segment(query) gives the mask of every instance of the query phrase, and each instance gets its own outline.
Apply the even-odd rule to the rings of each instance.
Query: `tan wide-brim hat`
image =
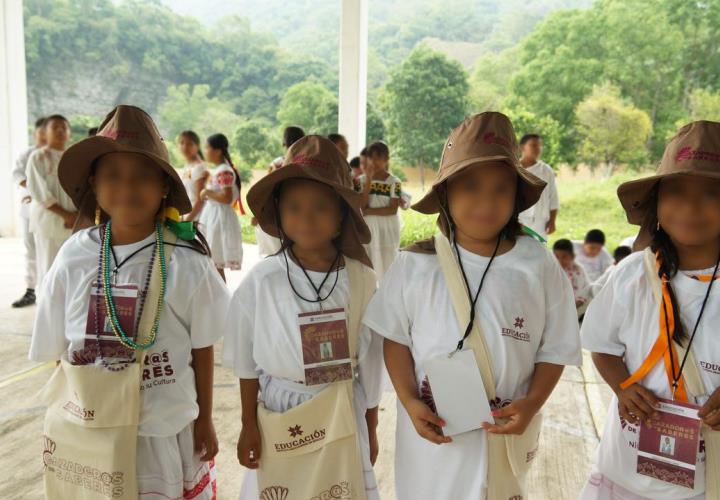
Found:
[[[485,112],[468,118],[452,131],[444,146],[439,168],[431,189],[423,198],[413,205],[412,209],[425,214],[434,214],[446,209],[444,197],[440,190],[447,180],[471,167],[497,163],[505,164],[517,173],[519,181],[519,193],[521,197],[521,210],[531,207],[539,200],[546,183],[523,167],[519,160],[519,150],[514,129],[508,117],[498,112]]]
[[[57,170],[61,186],[71,198],[79,212],[79,216],[92,219],[96,208],[95,195],[89,183],[94,162],[103,155],[120,152],[140,154],[150,160],[169,176],[170,188],[166,202],[166,206],[175,208],[182,214],[189,212],[192,206],[183,184],[177,172],[169,162],[169,154],[163,139],[150,116],[140,108],[127,105],[119,105],[108,114],[100,126],[96,136],[85,138],[67,149],[62,156]]]
[[[277,212],[276,190],[283,181],[294,179],[303,179],[315,181],[328,186],[336,192],[348,207],[348,212],[343,222],[340,234],[336,240],[339,250],[345,255],[373,267],[363,245],[370,242],[370,231],[364,220],[361,210],[361,195],[354,191],[348,163],[334,144],[323,136],[309,135],[295,142],[287,152],[282,165],[256,183],[248,192],[247,197],[248,204],[263,231],[275,237],[281,237],[281,230],[278,226],[279,216]]]
[[[657,222],[653,205],[655,189],[663,178],[679,176],[694,176],[720,180],[720,123],[709,121],[696,121],[683,126],[668,143],[655,175],[623,183],[618,187],[617,194],[624,209],[629,223],[642,226],[634,247],[635,250],[640,250],[649,244]]]

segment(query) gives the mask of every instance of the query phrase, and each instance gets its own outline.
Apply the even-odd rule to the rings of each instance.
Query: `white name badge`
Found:
[[[442,429],[445,436],[452,436],[480,428],[484,422],[495,423],[474,353],[470,348],[451,354],[430,359],[425,362],[423,367],[427,375],[438,415],[446,422],[446,426]]]

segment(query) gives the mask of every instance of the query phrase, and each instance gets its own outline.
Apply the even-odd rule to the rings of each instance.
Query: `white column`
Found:
[[[25,52],[23,16],[23,0],[0,0],[0,236],[10,236],[15,234],[16,226],[16,219],[19,203],[16,199],[16,191],[11,178],[11,170],[18,155],[28,144],[27,92],[26,85]]]
[[[339,65],[339,126],[338,131],[347,138],[349,145],[350,157],[356,156],[365,144],[366,128],[367,80],[368,13],[367,0],[340,0],[341,8],[340,50]]]

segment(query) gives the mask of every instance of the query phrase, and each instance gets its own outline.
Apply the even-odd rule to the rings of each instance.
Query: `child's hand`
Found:
[[[208,198],[208,193],[207,189],[201,189],[199,193],[199,195],[200,199],[205,200],[209,199]]]
[[[651,391],[636,383],[625,389],[621,390],[617,393],[619,413],[621,417],[630,422],[636,424],[641,420],[645,421],[656,413],[655,407],[657,404],[657,398]]]
[[[451,437],[443,436],[441,428],[445,426],[445,422],[428,407],[422,400],[416,398],[411,400],[404,406],[418,434],[422,437],[433,443],[438,444],[448,443],[452,441]]]
[[[240,464],[249,469],[257,469],[259,465],[259,461],[261,454],[261,439],[259,429],[257,425],[247,425],[243,424],[237,445],[237,456]]]
[[[493,411],[492,416],[507,419],[505,423],[497,424],[483,423],[482,426],[486,431],[497,434],[523,434],[532,419],[539,410],[539,405],[533,400],[529,398],[521,398],[513,401],[506,406],[498,410]]]
[[[698,415],[702,418],[704,423],[716,431],[720,431],[720,389],[718,387],[703,406],[699,409]]]
[[[209,461],[213,459],[218,452],[218,442],[213,423],[211,418],[199,418],[195,421],[194,428],[194,449],[196,454],[204,454],[200,457],[202,461]]]

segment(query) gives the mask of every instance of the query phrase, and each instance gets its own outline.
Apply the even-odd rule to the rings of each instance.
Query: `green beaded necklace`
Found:
[[[107,221],[104,238],[101,246],[102,286],[106,310],[106,314],[110,319],[113,332],[118,339],[125,347],[138,350],[151,348],[155,343],[159,326],[159,321],[163,306],[167,282],[167,275],[165,258],[163,233],[161,224],[156,221],[156,250],[160,265],[161,279],[161,286],[153,325],[146,341],[138,343],[132,340],[125,332],[120,324],[112,296],[112,287],[110,283],[110,261],[108,257],[111,251],[111,221]]]

